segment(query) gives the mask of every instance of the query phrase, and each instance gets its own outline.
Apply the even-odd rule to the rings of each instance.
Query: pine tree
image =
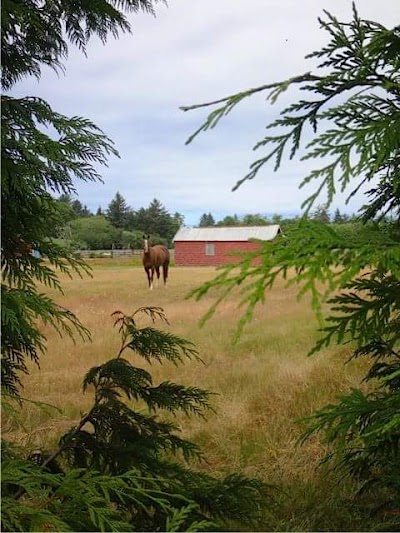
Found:
[[[203,213],[200,218],[199,225],[199,227],[207,227],[208,225],[208,215],[205,213]]]
[[[208,227],[213,226],[215,225],[215,221],[213,215],[209,212],[208,214],[206,213],[203,214],[200,219],[199,223],[199,227]]]
[[[169,225],[170,221],[170,217],[168,212],[165,207],[158,199],[154,198],[147,208],[146,217],[146,227],[149,233],[157,234],[161,236],[165,236],[168,232]]]
[[[334,213],[333,219],[333,223],[338,224],[342,223],[342,214],[341,214],[339,209],[337,208]]]
[[[173,219],[175,223],[177,229],[184,224],[184,216],[178,212],[175,212],[173,215]]]
[[[253,260],[258,254],[247,254],[240,266],[228,265],[215,279],[195,291],[193,295],[199,298],[215,287],[224,287],[224,294],[241,284],[247,309],[239,324],[239,331],[250,318],[256,304],[264,299],[264,294],[280,274],[299,285],[301,294],[310,291],[314,307],[320,316],[322,311],[321,300],[338,291],[330,300],[331,312],[315,350],[333,343],[353,343],[353,356],[369,359],[370,367],[364,379],[370,383],[370,392],[355,390],[311,417],[308,435],[322,431],[330,446],[329,458],[336,460],[336,466],[365,483],[364,487],[383,486],[396,509],[400,504],[400,282],[400,104],[400,26],[391,30],[376,22],[361,19],[353,3],[353,16],[351,22],[341,22],[327,11],[319,23],[331,38],[324,47],[306,56],[319,61],[316,73],[310,72],[279,82],[244,91],[203,105],[216,107],[188,142],[200,132],[213,127],[242,100],[260,91],[269,91],[268,98],[273,104],[290,88],[302,89],[302,98],[282,110],[278,118],[267,127],[273,131],[258,142],[254,148],[269,150],[253,163],[245,177],[237,182],[235,188],[254,177],[271,160],[278,171],[285,157],[294,158],[302,147],[304,130],[309,124],[314,132],[312,140],[306,139],[304,160],[318,160],[321,164],[304,178],[300,185],[318,182],[316,190],[303,204],[306,216],[322,192],[327,192],[327,208],[331,204],[338,189],[347,190],[350,198],[358,193],[361,184],[368,184],[367,201],[357,214],[363,225],[346,237],[338,228],[304,218],[285,232],[285,238],[264,245],[261,250],[262,263],[255,267]],[[185,111],[202,105],[181,108]],[[329,128],[319,130],[327,122]],[[384,220],[389,212],[392,219]],[[321,293],[321,282],[326,284]]]
[[[151,235],[153,244],[162,243],[171,246],[173,237],[183,222],[183,216],[178,213],[171,216],[166,208],[158,199],[154,198],[147,208],[140,208],[135,214],[133,225],[135,230],[136,229]]]
[[[117,191],[115,196],[109,204],[107,209],[106,216],[109,221],[114,227],[122,229],[127,227],[129,214],[131,213],[132,209],[128,206],[124,197]]]

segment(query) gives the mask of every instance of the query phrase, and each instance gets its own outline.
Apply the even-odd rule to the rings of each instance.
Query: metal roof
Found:
[[[248,241],[249,239],[272,240],[281,230],[279,225],[270,225],[268,226],[241,226],[219,227],[192,228],[186,227],[181,227],[175,235],[173,241]]]

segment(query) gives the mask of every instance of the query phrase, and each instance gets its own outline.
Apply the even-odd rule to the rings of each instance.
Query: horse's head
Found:
[[[150,237],[150,235],[145,235],[144,233],[143,238],[143,250],[145,254],[149,252],[150,245],[149,241]]]

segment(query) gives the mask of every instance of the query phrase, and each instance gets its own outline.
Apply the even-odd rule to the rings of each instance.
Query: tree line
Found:
[[[184,216],[178,212],[171,214],[158,199],[154,198],[147,207],[141,207],[135,211],[129,204],[118,190],[104,211],[99,205],[96,213],[92,213],[79,199],[73,199],[70,194],[62,194],[57,200],[61,212],[59,228],[57,234],[63,243],[74,249],[100,250],[105,249],[139,249],[142,245],[143,233],[150,234],[153,244],[163,244],[169,247],[173,247],[173,238],[180,226],[184,224]],[[198,227],[262,226],[279,223],[285,230],[300,219],[300,215],[284,216],[276,213],[270,217],[257,213],[248,213],[242,216],[235,215],[227,215],[216,221],[211,212],[201,214]],[[307,219],[318,221],[327,224],[345,224],[351,228],[359,222],[356,214],[348,215],[337,209],[331,214],[326,204],[319,204],[312,212],[307,215]]]
[[[161,202],[156,198],[152,200],[147,208],[143,207],[136,210],[129,206],[123,196],[118,191],[104,212],[100,206],[94,215],[79,199],[73,200],[70,194],[62,194],[57,200],[62,212],[58,237],[74,248],[97,250],[101,249],[128,248],[136,249],[141,248],[143,233],[150,234],[153,244],[164,244],[170,248],[175,234],[184,221],[184,217],[178,211],[171,215]]]
[[[214,227],[237,226],[261,226],[273,224],[284,225],[289,225],[300,219],[299,215],[289,216],[285,216],[275,213],[271,217],[257,213],[255,214],[245,214],[244,216],[232,215],[227,215],[217,222],[211,212],[201,214],[199,222],[199,227]],[[344,224],[357,222],[359,218],[356,214],[348,214],[340,212],[338,208],[331,214],[326,204],[319,204],[306,218],[327,224],[331,223],[336,224]],[[304,214],[300,218],[305,219]]]

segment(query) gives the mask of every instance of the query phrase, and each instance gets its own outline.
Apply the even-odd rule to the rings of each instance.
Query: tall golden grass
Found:
[[[264,530],[300,530],[365,528],[363,515],[344,510],[343,502],[351,496],[354,486],[348,482],[337,485],[338,475],[317,467],[326,450],[323,440],[315,437],[301,446],[297,445],[303,426],[300,420],[360,383],[363,372],[363,362],[354,362],[344,365],[350,349],[333,347],[311,357],[306,357],[318,335],[318,324],[307,298],[297,301],[295,288],[285,288],[282,280],[268,293],[266,305],[259,307],[238,343],[234,345],[232,339],[240,313],[238,306],[239,296],[233,296],[223,303],[213,318],[200,328],[198,322],[213,302],[211,296],[198,302],[185,298],[189,291],[211,278],[216,273],[213,268],[170,268],[170,285],[149,291],[144,271],[130,262],[93,261],[93,277],[62,279],[65,295],[49,292],[61,304],[72,310],[91,331],[92,343],[84,343],[77,339],[75,343],[46,327],[47,351],[41,358],[40,370],[32,365],[30,374],[24,381],[23,396],[57,406],[60,411],[41,409],[30,403],[24,405],[19,425],[15,421],[6,428],[18,443],[32,447],[50,447],[55,444],[60,434],[76,423],[91,402],[90,394],[83,395],[81,387],[83,375],[92,367],[117,354],[120,341],[117,331],[113,329],[112,313],[117,310],[129,313],[142,306],[158,306],[163,308],[170,323],[169,330],[194,342],[205,364],[191,360],[179,367],[169,364],[150,366],[155,380],[170,380],[207,389],[216,393],[212,400],[215,412],[209,412],[206,419],[182,417],[178,420],[184,435],[200,444],[207,460],[198,466],[214,473],[238,471],[284,488],[278,504],[266,518]],[[139,365],[146,366],[140,359]]]

